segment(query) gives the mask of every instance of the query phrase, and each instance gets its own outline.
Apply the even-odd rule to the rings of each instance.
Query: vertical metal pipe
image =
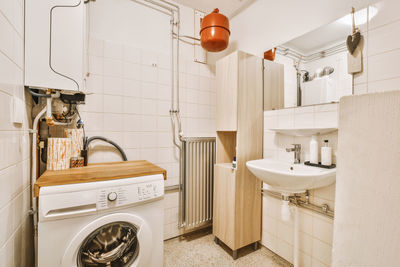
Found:
[[[182,175],[180,175],[179,178],[179,212],[178,217],[179,215],[179,221],[178,226],[179,228],[183,227],[183,222],[184,224],[186,214],[184,209],[182,208],[184,207],[187,200],[186,199],[184,194],[182,193],[186,190],[183,189],[186,187],[186,182],[182,179]],[[182,147],[180,151],[179,164],[179,174],[183,174],[185,170],[182,169],[186,166],[187,166],[187,162],[182,162],[187,159],[186,152],[186,142],[182,142]]]
[[[202,222],[204,217],[204,200],[205,202],[204,195],[204,188],[203,183],[205,179],[204,174],[204,157],[205,155],[204,144],[203,142],[199,142],[200,148],[199,158],[200,164],[200,174],[198,178],[199,179],[200,189],[200,217],[198,223]]]
[[[301,87],[301,73],[298,69],[297,72],[297,106],[301,106],[302,102]]]
[[[172,13],[170,22],[171,26],[171,108],[170,112],[174,112],[174,93],[175,89],[174,82],[174,59],[175,61],[174,52],[174,16]],[[174,128],[173,130],[175,130]]]
[[[177,81],[176,79],[177,87],[177,110],[179,116],[180,110],[180,77],[179,58],[179,46],[180,24],[180,11],[178,6],[178,13],[177,32],[177,60],[176,73]],[[179,122],[180,125],[180,118],[178,118]],[[179,128],[180,133],[181,132],[181,128]]]
[[[195,182],[195,186],[194,191],[195,191],[196,199],[194,204],[195,216],[196,214],[194,221],[197,221],[199,216],[199,210],[197,207],[196,203],[199,203],[199,194],[198,187],[199,189],[198,179],[199,171],[198,154],[199,154],[198,149],[199,149],[198,144],[196,141],[195,144],[196,150],[194,159],[195,163],[195,174],[194,178]]]

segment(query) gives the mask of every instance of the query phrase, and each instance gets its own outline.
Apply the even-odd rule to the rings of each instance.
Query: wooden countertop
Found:
[[[145,160],[139,160],[137,161],[131,161],[113,162],[89,164],[90,165],[80,168],[73,168],[65,170],[53,171],[46,170],[43,175],[38,178],[34,186],[34,192],[35,198],[39,196],[40,187],[60,185],[91,182],[135,177],[158,174],[163,174],[165,180],[167,171]]]

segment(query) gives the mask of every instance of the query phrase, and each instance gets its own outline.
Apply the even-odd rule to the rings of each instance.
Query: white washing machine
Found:
[[[140,177],[85,183],[43,187],[40,189],[39,200],[38,247],[38,267],[93,267],[123,267],[159,267],[163,265],[163,227],[164,209],[163,205],[164,187],[163,174]]]

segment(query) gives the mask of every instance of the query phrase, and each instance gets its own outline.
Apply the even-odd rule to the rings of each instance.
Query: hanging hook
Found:
[[[355,35],[358,31],[358,29],[355,24],[355,8],[353,7],[351,8],[352,22],[352,34]]]

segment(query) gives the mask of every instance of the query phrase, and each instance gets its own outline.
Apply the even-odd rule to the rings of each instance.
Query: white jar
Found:
[[[321,146],[321,164],[327,166],[333,165],[332,164],[332,148],[330,147],[329,146],[328,140],[324,140],[324,144],[322,148]]]

